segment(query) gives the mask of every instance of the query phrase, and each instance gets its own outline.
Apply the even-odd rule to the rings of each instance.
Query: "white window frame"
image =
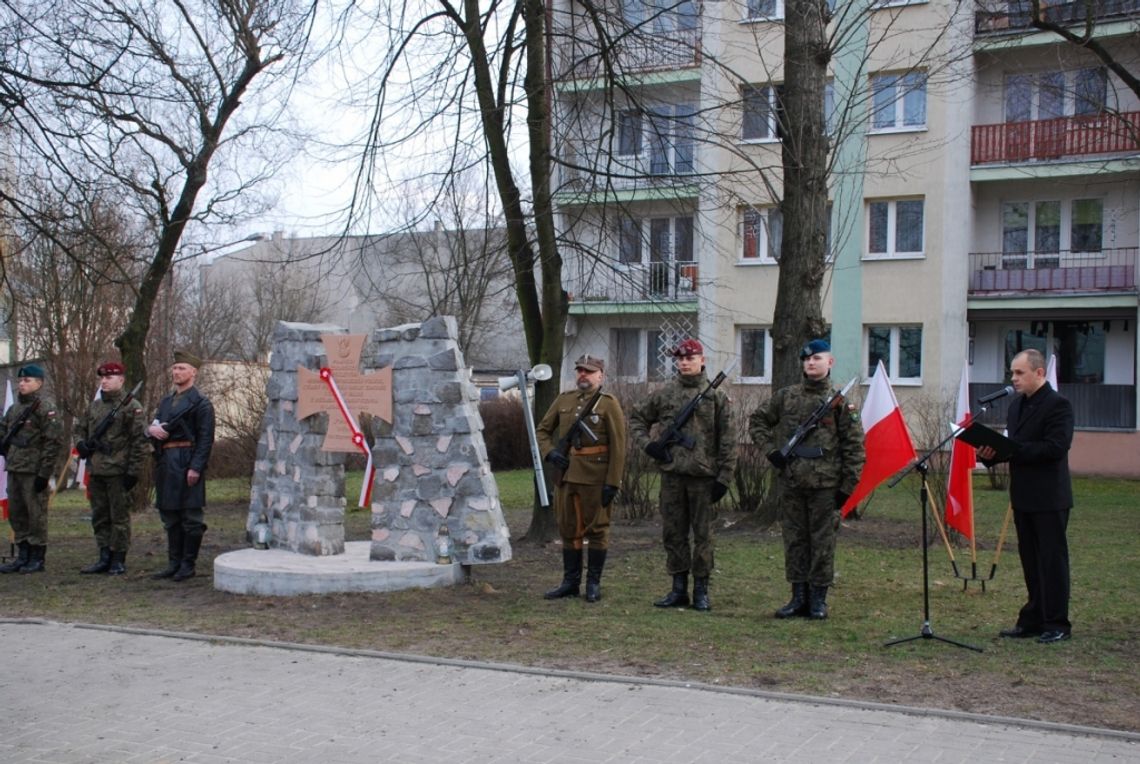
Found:
[[[785,15],[785,4],[784,0],[774,0],[773,14],[760,14],[758,11],[754,16],[748,0],[744,0],[744,23],[783,20]],[[761,4],[764,0],[758,0],[757,5]]]
[[[764,366],[765,374],[761,376],[747,376],[743,374],[743,365],[737,381],[741,384],[772,384],[773,347],[771,329],[767,326],[757,325],[736,325],[735,330],[735,346],[738,358],[743,358],[743,342],[744,332],[751,331],[762,331],[764,335]]]
[[[745,143],[774,143],[779,142],[780,93],[783,84],[773,83],[742,86],[741,95],[742,118],[741,123],[741,141]],[[745,122],[748,115],[748,99],[749,91],[763,96],[767,103],[767,118],[764,125],[767,135],[745,136]]]
[[[646,380],[646,331],[640,328],[632,327],[610,327],[608,340],[612,358],[607,359],[613,366],[612,371],[606,375],[608,380],[626,382],[641,382]],[[624,374],[619,374],[618,363],[620,356],[620,343],[618,339],[619,333],[624,333],[628,335],[636,335],[636,349],[637,367],[632,375]]]
[[[927,94],[928,77],[925,71],[905,71],[903,72],[880,72],[870,76],[871,94],[869,134],[879,134],[925,131],[928,123]],[[893,119],[890,125],[875,125],[877,113],[875,98],[878,83],[888,78],[894,78],[894,83],[889,86],[895,92],[891,102],[893,110]],[[908,97],[917,92],[922,94],[922,123],[906,124],[906,106]]]
[[[871,9],[876,10],[898,7],[903,7],[913,5],[920,5],[927,4],[930,0],[876,0]]]
[[[1046,69],[1030,72],[1012,72],[1005,75],[1002,84],[1002,99],[1003,121],[1007,123],[1016,123],[1077,116],[1077,82],[1083,73],[1098,72],[1104,81],[1103,103],[1098,111],[1083,112],[1081,116],[1092,116],[1113,108],[1112,90],[1109,86],[1108,75],[1104,67],[1096,66],[1071,69]],[[1029,110],[1028,119],[1014,120],[1010,112],[1010,89],[1021,84],[1028,87]],[[1046,88],[1053,87],[1046,82],[1047,78],[1060,78],[1060,114],[1041,114],[1043,96]]]
[[[889,363],[885,364],[888,375],[888,379],[892,385],[911,386],[922,386],[923,354],[921,348],[919,354],[919,362],[920,372],[918,377],[903,377],[899,376],[900,344],[900,330],[918,328],[921,341],[924,350],[926,344],[924,326],[920,323],[894,325],[888,324],[868,324],[863,327],[863,369],[870,369],[870,330],[875,329],[889,328]]]
[[[925,259],[925,197],[905,197],[893,199],[868,199],[865,204],[865,212],[866,224],[864,230],[864,260],[912,259]],[[918,251],[904,251],[900,252],[895,250],[898,233],[898,203],[918,201],[922,202],[922,228],[920,246]],[[883,252],[872,252],[871,247],[871,207],[878,204],[887,204],[887,250]]]
[[[780,254],[771,252],[770,221],[772,213],[780,213],[779,207],[775,205],[763,206],[749,206],[741,207],[738,213],[738,230],[739,234],[738,265],[778,265]],[[747,220],[750,212],[757,215],[760,229],[756,236],[757,242],[757,257],[746,257]],[[781,219],[781,242],[782,246],[782,217]]]

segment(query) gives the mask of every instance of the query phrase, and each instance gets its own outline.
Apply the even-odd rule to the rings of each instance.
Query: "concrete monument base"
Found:
[[[344,554],[324,556],[303,555],[280,549],[260,550],[249,548],[225,553],[215,558],[213,576],[215,589],[232,593],[277,596],[350,592],[381,592],[417,588],[432,588],[458,584],[464,580],[463,566],[457,562],[443,565],[426,562],[383,562],[370,560],[371,541],[346,542]]]

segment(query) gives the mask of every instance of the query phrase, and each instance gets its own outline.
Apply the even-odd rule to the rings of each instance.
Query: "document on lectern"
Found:
[[[988,446],[995,451],[994,461],[1006,461],[1021,448],[1020,444],[1003,435],[999,432],[985,425],[975,421],[959,433],[956,438],[977,448]]]

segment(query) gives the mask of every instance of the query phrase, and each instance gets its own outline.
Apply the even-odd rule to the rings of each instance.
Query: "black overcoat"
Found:
[[[157,461],[155,474],[156,504],[159,510],[175,510],[205,506],[205,473],[214,439],[215,415],[211,402],[194,387],[179,396],[167,395],[160,403],[154,419],[164,424],[170,436],[165,442],[153,440],[156,448]],[[187,485],[186,475],[191,468],[203,476],[194,487]],[[180,443],[189,445],[174,447],[163,447]]]
[[[1071,403],[1046,383],[1034,394],[1031,408],[1023,419],[1022,411],[1026,404],[1025,396],[1017,396],[1010,406],[1007,419],[1007,432],[1009,438],[1019,443],[1021,447],[1010,459],[1010,499],[1015,511],[1024,513],[1053,512],[1069,509],[1073,506],[1072,489],[1068,463],[1068,454],[1072,441],[1074,425],[1074,416]]]

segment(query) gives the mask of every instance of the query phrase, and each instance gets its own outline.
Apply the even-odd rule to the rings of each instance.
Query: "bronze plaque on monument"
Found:
[[[368,335],[325,334],[321,336],[329,365],[319,372],[298,366],[298,397],[296,417],[300,420],[317,413],[326,412],[329,418],[328,430],[321,450],[332,452],[357,452],[363,450],[357,417],[364,412],[392,423],[392,368],[388,367],[368,374],[360,372],[360,357]]]

